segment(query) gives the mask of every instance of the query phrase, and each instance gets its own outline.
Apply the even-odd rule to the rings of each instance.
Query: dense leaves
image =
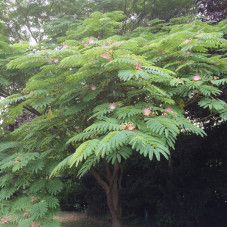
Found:
[[[7,203],[2,215],[10,213],[20,225],[29,225],[33,222],[51,226],[56,222],[49,223],[49,218],[59,205],[55,196],[61,191],[63,185],[57,177],[63,177],[67,171],[77,172],[80,178],[90,171],[105,191],[118,193],[121,187],[119,183],[125,161],[137,153],[151,160],[168,159],[179,136],[195,134],[202,136],[207,135],[203,130],[205,125],[204,118],[193,114],[191,107],[195,107],[201,111],[206,111],[205,120],[217,119],[221,125],[226,119],[226,104],[222,99],[222,89],[226,82],[225,74],[227,69],[226,56],[227,43],[223,37],[226,32],[226,20],[214,25],[196,20],[194,15],[172,19],[167,24],[160,20],[152,20],[147,24],[142,15],[141,19],[147,26],[139,27],[122,35],[127,14],[119,11],[112,12],[96,12],[72,25],[65,35],[58,38],[58,42],[63,42],[61,46],[51,45],[37,46],[37,49],[19,48],[17,57],[8,58],[4,65],[4,72],[13,71],[29,79],[26,84],[16,84],[19,89],[14,89],[10,86],[6,87],[10,92],[0,104],[2,115],[1,127],[4,131],[0,146],[0,172],[1,182],[0,200]],[[22,113],[33,114],[31,118],[22,124],[15,130],[8,130],[8,125],[13,123]],[[108,203],[114,221],[120,221],[118,215],[113,213],[114,209],[119,212],[118,205],[114,208]],[[98,171],[103,169],[103,163],[105,167],[104,175]],[[59,32],[53,40],[64,32]]]

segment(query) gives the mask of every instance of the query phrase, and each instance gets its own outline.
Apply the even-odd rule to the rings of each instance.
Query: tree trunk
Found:
[[[112,218],[112,226],[115,227],[121,227],[121,215],[119,201],[119,195],[118,184],[117,179],[113,184],[112,190],[110,191],[106,191],[107,202]]]
[[[117,217],[113,217],[112,215],[112,226],[115,227],[121,227],[122,226],[121,223],[120,219]]]
[[[105,177],[107,180],[106,182],[96,170],[93,166],[90,170],[91,173],[96,179],[100,185],[104,190],[106,195],[108,207],[111,214],[112,220],[112,226],[115,227],[121,227],[121,210],[119,201],[120,181],[121,181],[120,172],[122,173],[123,167],[117,162],[119,161],[115,161],[113,168],[113,173],[111,170],[109,165],[105,159],[104,162],[105,167],[106,171],[106,175]]]

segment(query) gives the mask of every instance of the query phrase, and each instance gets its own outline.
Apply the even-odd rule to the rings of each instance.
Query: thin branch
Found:
[[[200,119],[198,120],[200,121],[204,121],[214,116],[220,114],[218,113],[211,113],[211,114],[207,116]]]
[[[196,95],[194,96],[190,99],[189,99],[187,103],[185,103],[184,107],[188,107],[187,106],[192,104],[198,101],[198,97],[199,98],[202,96]]]
[[[124,13],[126,16],[127,8],[127,0],[125,0],[124,9]]]
[[[75,151],[75,150],[74,146],[70,143],[67,147],[67,148],[70,153],[74,153]]]
[[[42,116],[42,114],[31,106],[29,105],[27,105],[23,107],[25,108],[25,109],[34,114],[38,116]]]

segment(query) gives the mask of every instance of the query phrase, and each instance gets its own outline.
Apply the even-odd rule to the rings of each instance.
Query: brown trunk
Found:
[[[112,226],[115,227],[121,227],[121,215],[119,201],[119,193],[117,180],[115,180],[115,182],[113,184],[112,189],[111,191],[107,191],[106,194],[108,206],[112,217]]]
[[[112,226],[115,227],[121,227],[122,226],[121,223],[120,219],[117,219],[119,218],[114,216],[114,218],[112,215]]]
[[[92,167],[90,170],[91,173],[96,179],[100,185],[104,190],[106,195],[108,207],[111,214],[112,220],[112,226],[115,227],[121,227],[121,211],[119,201],[119,191],[120,179],[121,179],[119,175],[120,171],[123,168],[119,165],[118,161],[115,161],[113,170],[113,174],[112,172],[109,165],[105,159],[104,161],[105,168],[106,170],[106,174],[105,179],[106,177],[107,181],[103,180],[97,171]]]

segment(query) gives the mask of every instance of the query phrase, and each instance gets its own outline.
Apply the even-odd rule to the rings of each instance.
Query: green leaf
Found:
[[[40,202],[32,205],[30,212],[32,217],[32,218],[36,219],[44,217],[48,210],[48,203],[46,201],[42,201]]]

